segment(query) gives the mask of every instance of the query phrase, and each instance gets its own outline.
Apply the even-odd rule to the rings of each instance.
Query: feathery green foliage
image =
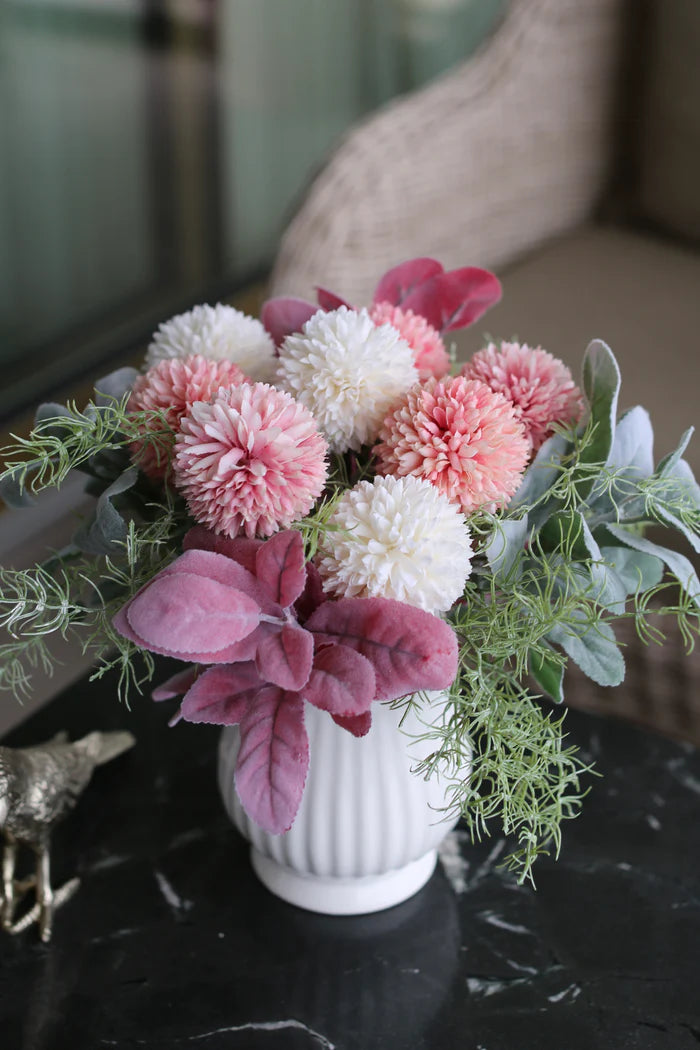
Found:
[[[459,668],[443,723],[426,729],[431,748],[418,773],[450,775],[450,808],[462,814],[474,838],[487,834],[495,821],[516,843],[508,862],[525,880],[539,854],[560,848],[562,822],[576,815],[587,787],[581,780],[591,770],[566,743],[563,711],[550,705],[564,700],[564,671],[569,658],[600,685],[616,685],[624,676],[624,662],[612,626],[621,618],[631,618],[642,640],[662,644],[664,617],[674,617],[690,649],[700,631],[700,583],[688,558],[645,538],[647,523],[669,525],[700,551],[700,490],[682,456],[691,432],[684,435],[677,449],[653,467],[651,424],[642,408],[615,419],[620,373],[607,346],[592,343],[584,362],[585,385],[591,411],[585,425],[575,432],[559,430],[541,447],[509,507],[495,514],[478,513],[468,520],[476,552],[462,598],[447,615],[459,643]],[[153,658],[115,631],[111,620],[124,603],[177,555],[190,522],[184,504],[166,483],[157,489],[132,466],[126,451],[136,438],[147,439],[160,457],[168,457],[174,437],[162,415],[126,412],[127,396],[97,400],[81,412],[73,405],[42,413],[32,434],[4,451],[7,466],[0,478],[0,491],[20,494],[60,485],[74,468],[86,472],[97,501],[94,517],[79,529],[72,546],[31,570],[0,569],[0,626],[7,640],[0,642],[0,687],[20,697],[30,691],[32,670],[53,668],[52,638],[74,636],[99,662],[93,678],[117,668],[121,697],[142,688],[155,672]],[[312,559],[322,544],[337,500],[349,487],[374,475],[371,451],[332,456],[326,493],[311,514],[293,525],[303,536],[307,558]],[[418,703],[416,696],[396,703]]]

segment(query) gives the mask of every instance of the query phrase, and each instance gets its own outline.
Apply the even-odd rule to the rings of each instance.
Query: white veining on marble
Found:
[[[506,844],[505,839],[500,839],[494,846],[485,860],[476,871],[474,875],[468,882],[468,889],[473,889],[478,885],[491,873],[496,862],[505,849]]]
[[[172,885],[166,877],[161,871],[154,869],[154,875],[162,895],[167,903],[173,911],[177,914],[181,912],[190,910],[193,906],[193,902],[181,897],[175,890]]]
[[[205,837],[205,831],[201,828],[193,828],[182,832],[174,837],[167,846],[168,851],[173,851],[183,846],[188,845],[193,842],[198,841]]]
[[[475,997],[480,998],[487,998],[500,993],[514,987],[530,983],[530,977],[506,979],[489,978],[467,977],[467,986],[470,994]]]
[[[669,760],[666,764],[667,768],[677,782],[693,793],[700,795],[700,781],[686,770],[686,758],[679,757]]]
[[[568,996],[571,1002],[575,1001],[581,993],[581,987],[574,983],[559,992],[547,997],[549,1002],[556,1003],[560,1002]]]
[[[251,1022],[241,1025],[224,1027],[189,1037],[187,1042],[195,1042],[210,1038],[215,1035],[246,1031],[273,1031],[289,1029],[301,1030],[311,1036],[323,1050],[336,1050],[335,1045],[323,1035],[311,1029],[298,1020],[289,1019],[280,1021],[255,1023]]]
[[[478,916],[490,925],[513,933],[531,935],[531,931],[524,926],[510,923],[503,919],[498,915],[491,911],[481,911]]]
[[[461,895],[467,889],[468,883],[469,862],[463,857],[460,846],[469,837],[465,831],[451,831],[444,839],[438,850],[439,857],[446,876],[456,894]]]
[[[505,960],[510,967],[521,972],[534,976],[538,975],[540,971],[535,967],[526,965],[507,958]]]
[[[116,867],[128,862],[131,859],[129,855],[124,855],[116,854],[114,855],[109,855],[95,862],[90,866],[89,871],[91,874],[99,871],[106,870]]]

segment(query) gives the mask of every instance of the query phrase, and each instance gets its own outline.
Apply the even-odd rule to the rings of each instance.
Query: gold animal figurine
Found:
[[[116,757],[134,744],[134,737],[128,732],[93,732],[71,744],[64,733],[43,744],[23,749],[0,747],[0,830],[4,838],[0,900],[0,923],[7,932],[18,933],[37,920],[41,941],[48,942],[51,938],[53,911],[78,887],[78,879],[73,879],[54,894],[50,880],[50,837],[53,827],[72,809],[91,778],[94,768]],[[14,878],[19,845],[28,846],[36,855],[36,875],[21,882]],[[15,910],[19,901],[30,888],[35,889],[35,905],[18,923],[14,922]]]

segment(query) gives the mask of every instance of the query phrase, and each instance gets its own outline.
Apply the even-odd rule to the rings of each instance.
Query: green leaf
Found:
[[[544,693],[557,703],[561,703],[564,699],[563,684],[565,665],[552,651],[552,656],[546,653],[532,652],[529,658],[530,673]]]
[[[589,344],[584,357],[583,368],[583,385],[590,408],[591,419],[594,425],[593,437],[581,450],[579,462],[583,465],[608,462],[612,452],[616,426],[617,405],[621,381],[619,368],[610,348],[600,340],[595,340]],[[585,498],[590,492],[595,478],[586,476],[577,485],[581,498]]]
[[[31,506],[35,503],[35,499],[31,496],[23,482],[24,474],[24,469],[21,464],[12,468],[8,468],[0,478],[0,497],[9,508],[16,509],[21,509]]]
[[[632,533],[620,526],[609,524],[605,526],[609,533],[621,543],[633,549],[661,560],[677,580],[696,606],[700,609],[700,582],[692,564],[685,556]]]
[[[681,459],[687,447],[694,432],[694,427],[690,427],[683,433],[678,446],[674,451],[663,458],[658,464],[655,472],[656,476],[662,477],[673,474],[675,468]]]
[[[125,395],[132,390],[135,380],[140,374],[137,369],[130,367],[122,367],[103,377],[95,383],[95,403],[99,406],[114,402],[120,402]]]
[[[548,640],[559,645],[590,679],[603,686],[615,686],[623,681],[625,673],[624,659],[617,645],[614,633],[609,624],[602,622],[591,624],[581,614],[578,618],[574,609],[571,620],[579,619],[580,623],[558,624],[547,635]]]
[[[559,553],[568,561],[583,562],[600,557],[600,551],[581,512],[573,510],[561,510],[556,512],[547,520],[538,533],[540,544],[544,550]]]
[[[114,505],[113,500],[134,486],[139,477],[137,467],[130,467],[125,471],[102,493],[97,502],[94,517],[80,528],[73,538],[74,544],[82,551],[96,555],[114,553],[117,547],[125,542],[127,535],[127,526],[125,520]]]
[[[561,472],[562,459],[572,450],[571,442],[561,434],[555,434],[544,442],[538,451],[533,461],[526,471],[519,488],[508,507],[509,511],[515,510],[521,507],[531,507],[544,497]]]
[[[606,565],[607,572],[618,580],[622,593],[618,599],[605,604],[610,611],[621,614],[624,612],[626,598],[630,595],[638,593],[642,594],[659,584],[663,575],[663,564],[659,558],[623,547],[601,547],[601,556]]]
[[[505,519],[498,521],[484,548],[484,553],[495,578],[499,580],[505,580],[510,574],[512,569],[524,547],[528,533],[528,518],[527,513],[522,519]]]

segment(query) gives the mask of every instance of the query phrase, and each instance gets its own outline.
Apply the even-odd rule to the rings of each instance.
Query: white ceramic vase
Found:
[[[234,768],[240,741],[237,727],[224,728],[219,747],[219,787],[227,810],[237,828],[250,842],[253,870],[268,889],[286,901],[316,912],[338,915],[365,914],[393,906],[415,894],[429,880],[437,861],[437,847],[457,821],[445,816],[447,779],[434,772],[428,780],[411,771],[436,745],[425,741],[426,723],[443,718],[446,694],[433,693],[424,709],[393,709],[386,703],[374,703],[372,728],[364,738],[356,738],[335,724],[330,715],[306,704],[306,725],[310,743],[310,766],[301,806],[291,830],[281,835],[268,834],[251,821],[242,809],[234,785]]]

